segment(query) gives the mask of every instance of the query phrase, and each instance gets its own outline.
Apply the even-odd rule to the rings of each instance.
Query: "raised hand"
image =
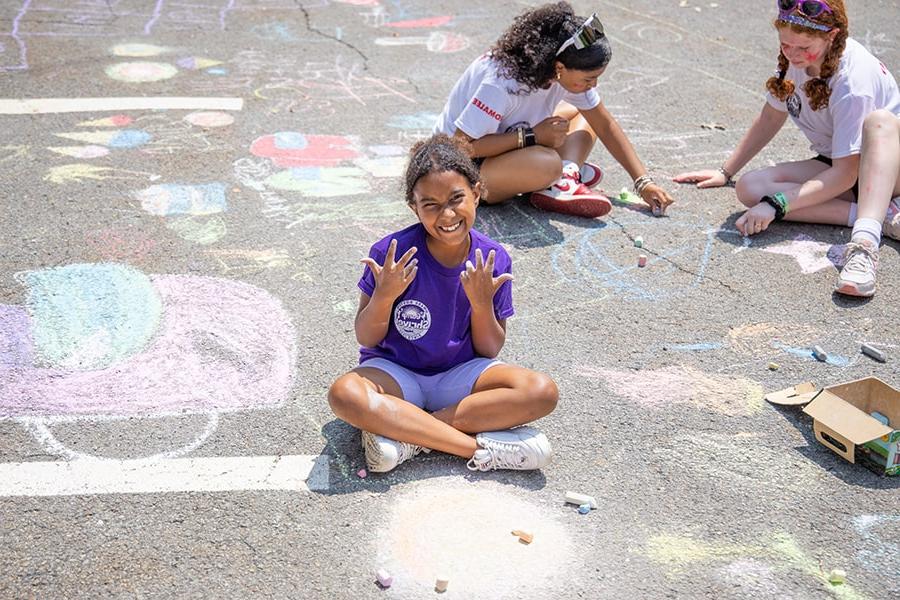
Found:
[[[417,271],[417,259],[412,258],[417,251],[417,247],[411,247],[399,260],[395,260],[397,240],[392,238],[383,265],[379,265],[375,260],[369,257],[362,259],[361,262],[369,267],[373,274],[376,284],[375,293],[382,295],[392,302],[404,292],[415,278]]]
[[[476,260],[474,266],[471,261],[467,261],[466,270],[460,273],[460,279],[466,294],[473,308],[478,307],[484,308],[492,307],[494,295],[502,284],[513,279],[512,273],[504,273],[497,277],[493,277],[495,258],[495,251],[491,249],[485,262],[480,248],[476,248],[475,254]]]

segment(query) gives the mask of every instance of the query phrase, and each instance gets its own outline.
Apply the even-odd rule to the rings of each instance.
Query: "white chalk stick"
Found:
[[[591,496],[571,491],[566,491],[565,498],[566,503],[574,504],[576,505],[589,504],[592,509],[597,509],[598,507],[596,500]]]

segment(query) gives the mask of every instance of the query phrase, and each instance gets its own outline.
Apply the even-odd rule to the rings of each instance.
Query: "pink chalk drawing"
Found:
[[[637,404],[659,409],[675,404],[690,404],[702,409],[709,410],[728,415],[753,415],[762,409],[763,388],[757,383],[747,379],[708,374],[688,366],[673,366],[654,370],[624,371],[585,366],[576,371],[582,376],[601,380],[612,392]]]
[[[462,51],[469,47],[470,43],[469,39],[463,35],[451,32],[433,31],[427,36],[395,37],[381,37],[375,39],[376,45],[385,46],[398,46],[419,45],[424,46],[429,52],[438,53],[452,53]]]
[[[147,275],[124,265],[99,264],[57,267],[36,272],[36,279],[23,278],[32,285],[27,307],[0,305],[0,419],[74,420],[93,417],[104,418],[149,417],[217,413],[279,406],[291,390],[296,355],[294,326],[278,300],[256,286],[217,278],[179,275]],[[147,312],[145,301],[156,296],[161,310]],[[93,290],[105,291],[103,297],[90,297]],[[69,297],[58,298],[56,293],[68,293]]]
[[[444,15],[442,16],[431,17],[411,20],[397,21],[384,23],[385,27],[399,28],[403,29],[416,28],[433,28],[445,25],[454,19],[452,15]]]
[[[816,241],[805,234],[800,234],[794,240],[763,248],[762,251],[777,254],[781,254],[793,257],[799,265],[803,274],[810,274],[833,266],[840,267],[843,263],[843,245],[833,245]]]
[[[355,159],[361,155],[346,137],[329,135],[308,135],[297,132],[280,132],[270,135],[266,135],[256,139],[250,146],[251,153],[256,156],[271,159],[278,167],[333,167],[344,161]]]

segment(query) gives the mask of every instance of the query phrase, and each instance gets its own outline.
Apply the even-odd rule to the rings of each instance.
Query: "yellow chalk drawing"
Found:
[[[773,355],[773,340],[779,340],[789,346],[803,347],[817,339],[820,335],[814,327],[803,325],[764,323],[759,323],[739,326],[731,329],[726,338],[731,348],[735,351],[745,355],[759,358]]]
[[[74,146],[48,147],[48,150],[58,154],[71,157],[84,159],[101,157],[109,154],[109,149],[104,146],[91,145],[85,146]]]
[[[225,236],[227,232],[226,224],[222,218],[218,216],[214,216],[210,218],[191,216],[173,219],[167,222],[166,226],[184,239],[191,242],[203,245],[209,245],[219,240]]]
[[[833,596],[842,600],[868,600],[868,596],[856,590],[849,584],[833,586],[828,582],[827,574],[822,571],[817,561],[806,554],[789,534],[777,531],[770,539],[748,544],[719,543],[702,541],[689,537],[663,534],[651,537],[647,543],[645,556],[664,566],[669,578],[681,578],[691,569],[699,568],[708,569],[707,563],[728,562],[738,559],[752,558],[769,560],[775,563],[776,569],[798,571],[820,582]]]
[[[156,56],[170,51],[168,47],[163,47],[150,44],[136,43],[128,43],[115,45],[110,49],[110,53],[116,56],[125,57],[145,57]]]
[[[269,269],[284,269],[292,271],[291,279],[297,281],[312,282],[312,277],[301,269],[299,263],[285,250],[212,249],[208,251],[219,263],[223,273],[234,275],[247,275]],[[315,253],[306,247],[298,258],[309,258]]]
[[[159,176],[150,173],[97,166],[83,163],[75,163],[50,168],[43,179],[57,184],[78,183],[88,180],[101,181],[111,179],[125,179],[142,178],[155,179]]]
[[[29,156],[28,146],[16,145],[0,145],[0,164],[19,158],[24,158]]]
[[[763,389],[757,382],[748,379],[704,373],[689,366],[673,366],[649,371],[624,371],[591,367],[584,367],[579,371],[583,376],[600,378],[615,393],[639,404],[662,407],[677,403],[685,403],[729,415],[750,415],[758,413],[763,408]]]

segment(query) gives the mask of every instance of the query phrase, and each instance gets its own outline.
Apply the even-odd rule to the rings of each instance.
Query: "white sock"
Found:
[[[882,230],[882,223],[874,219],[868,218],[858,218],[853,227],[851,238],[852,241],[866,240],[878,247],[880,243]]]
[[[857,213],[858,205],[856,202],[852,202],[850,207],[850,211],[848,219],[847,226],[853,227],[855,223],[857,218]]]

